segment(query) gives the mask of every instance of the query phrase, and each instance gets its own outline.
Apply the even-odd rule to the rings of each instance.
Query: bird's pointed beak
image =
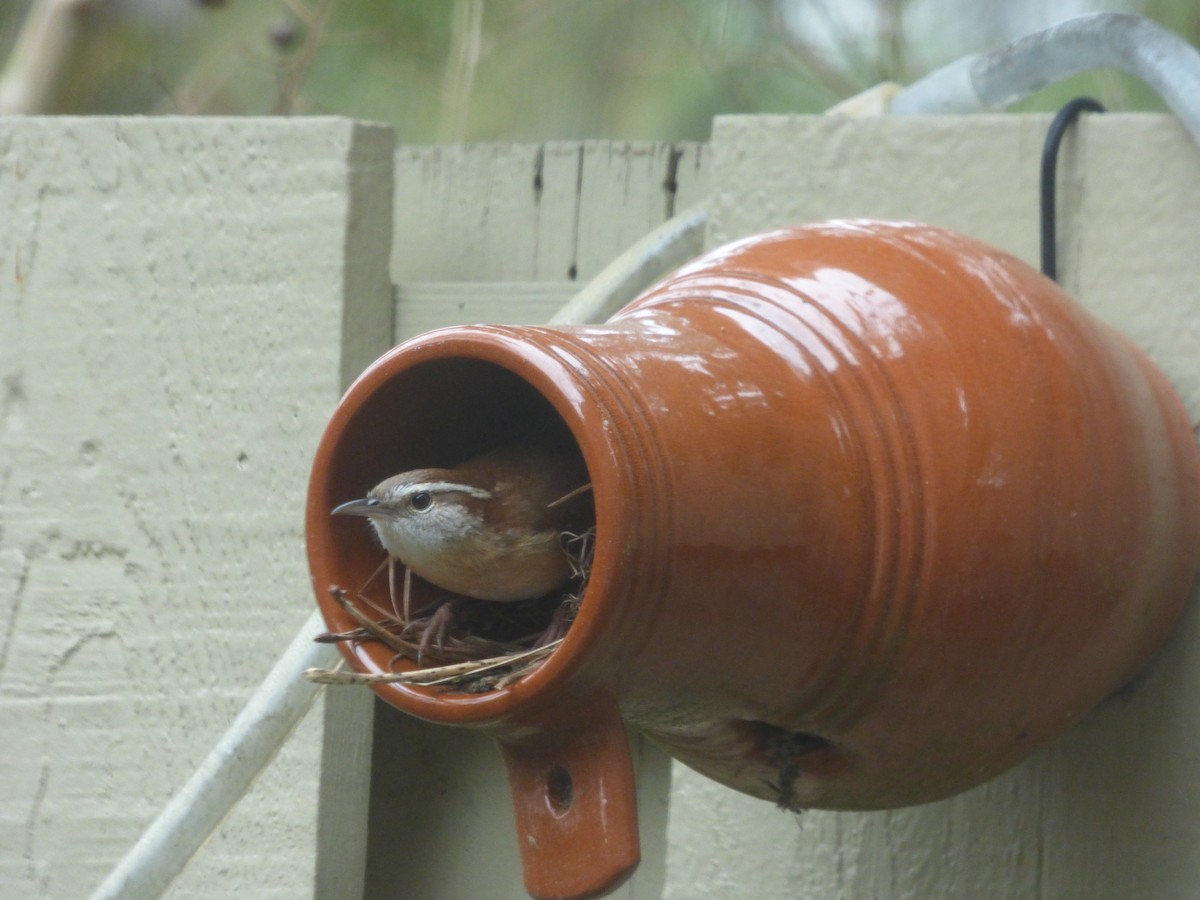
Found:
[[[362,498],[349,501],[332,508],[331,515],[377,516],[382,515],[383,511],[377,500],[369,498]]]

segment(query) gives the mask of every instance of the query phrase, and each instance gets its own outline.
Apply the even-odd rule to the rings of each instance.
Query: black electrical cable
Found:
[[[1079,97],[1069,102],[1061,108],[1052,121],[1044,142],[1041,164],[1040,199],[1041,246],[1041,273],[1057,281],[1056,238],[1056,171],[1059,148],[1064,134],[1082,111],[1105,113],[1105,107],[1090,97]]]

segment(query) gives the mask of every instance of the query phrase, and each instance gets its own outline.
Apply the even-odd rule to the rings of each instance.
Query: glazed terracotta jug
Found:
[[[1184,607],[1200,558],[1200,458],[1184,408],[1164,378],[1139,350],[1017,259],[959,234],[922,225],[850,220],[776,231],[719,247],[653,288],[602,327],[455,327],[420,336],[383,356],[350,388],[331,419],[316,456],[307,509],[308,546],[316,594],[332,630],[354,626],[326,588],[366,582],[381,554],[359,522],[330,517],[330,510],[392,473],[418,466],[454,464],[494,445],[565,424],[590,472],[596,515],[596,548],[587,590],[564,642],[533,674],[499,690],[475,695],[393,684],[374,688],[389,704],[431,721],[483,729],[496,738],[507,762],[528,890],[537,897],[594,897],[621,882],[638,860],[634,792],[625,726],[639,728],[686,764],[734,788],[792,807],[883,808],[938,799],[989,779],[1040,747],[1133,675],[1168,635]],[[386,671],[393,653],[375,642],[343,643],[350,665],[363,672]]]

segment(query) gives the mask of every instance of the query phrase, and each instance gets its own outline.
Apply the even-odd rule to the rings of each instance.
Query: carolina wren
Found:
[[[336,506],[332,514],[367,516],[385,550],[426,581],[450,591],[482,600],[514,601],[540,597],[568,583],[573,568],[560,539],[563,532],[588,527],[575,496],[587,487],[587,473],[578,455],[520,443],[494,450],[453,468],[418,468],[387,478],[369,490],[366,497]]]

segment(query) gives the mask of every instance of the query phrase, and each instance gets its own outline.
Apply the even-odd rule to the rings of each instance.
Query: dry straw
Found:
[[[591,567],[595,537],[595,527],[579,534],[563,533],[562,543],[573,569],[570,589],[559,596],[518,603],[499,603],[454,596],[438,604],[430,613],[413,617],[410,611],[411,573],[404,569],[402,596],[397,603],[395,569],[399,562],[387,557],[353,598],[339,586],[331,585],[328,592],[357,625],[353,630],[321,634],[316,640],[327,642],[379,642],[394,652],[386,673],[366,674],[334,669],[308,669],[304,678],[316,683],[338,685],[412,684],[470,693],[501,689],[534,671],[561,643],[580,606]],[[386,604],[371,598],[367,592],[385,567],[388,571],[388,596]],[[394,670],[400,660],[416,661],[418,668],[407,671]]]

